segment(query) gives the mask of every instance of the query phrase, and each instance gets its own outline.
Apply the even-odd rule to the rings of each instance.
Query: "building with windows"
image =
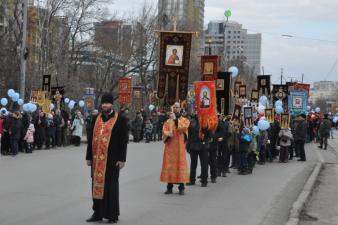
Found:
[[[243,25],[236,22],[228,21],[230,22],[222,21],[210,21],[207,28],[204,33],[204,39],[205,45],[204,54],[216,55],[220,56],[223,63],[227,61],[233,61],[238,60],[242,61],[254,69],[255,73],[258,74],[260,73],[261,61],[261,46],[262,38],[261,34],[249,34],[246,29],[241,26]]]

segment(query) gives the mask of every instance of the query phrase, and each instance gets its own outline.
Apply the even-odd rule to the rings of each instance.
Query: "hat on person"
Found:
[[[303,113],[298,116],[303,117],[301,118],[306,119],[306,115]]]
[[[29,127],[29,129],[34,129],[34,124],[30,124]]]
[[[114,104],[114,98],[112,94],[110,93],[104,93],[101,99],[101,104],[105,103],[109,103]]]

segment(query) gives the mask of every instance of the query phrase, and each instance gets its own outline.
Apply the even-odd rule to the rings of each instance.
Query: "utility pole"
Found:
[[[23,18],[22,29],[22,37],[21,50],[21,54],[20,59],[21,57],[20,72],[20,93],[21,99],[25,100],[25,93],[26,73],[26,60],[28,55],[28,51],[26,47],[27,27],[27,14],[28,4],[28,0],[22,0],[22,14]]]

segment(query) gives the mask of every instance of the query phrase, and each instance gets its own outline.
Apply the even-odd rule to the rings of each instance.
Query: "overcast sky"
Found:
[[[284,74],[287,79],[291,77],[300,80],[303,72],[305,75],[304,82],[310,83],[321,80],[333,80],[338,81],[338,0],[205,0],[205,24],[214,19],[224,19],[223,14],[226,9],[232,10],[232,16],[230,20],[239,22],[251,33],[262,33],[262,66],[264,66],[266,74],[273,74],[272,82],[279,82],[281,68],[284,68]],[[124,12],[137,11],[143,0],[115,0],[111,8],[120,12]],[[298,38],[290,38],[282,37],[281,34],[293,35]],[[156,4],[158,0],[147,0]],[[324,41],[313,40],[311,39],[318,39]]]

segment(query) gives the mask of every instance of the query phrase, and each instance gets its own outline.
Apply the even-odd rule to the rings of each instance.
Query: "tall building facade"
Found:
[[[208,54],[221,56],[224,62],[238,60],[242,61],[252,68],[256,74],[260,74],[261,62],[261,46],[262,38],[261,34],[249,34],[246,29],[241,26],[243,25],[236,22],[216,21],[210,21],[207,28],[204,33],[204,39],[205,45],[204,52],[207,56]]]
[[[175,20],[176,22],[178,32],[179,31],[185,31],[198,32],[197,36],[193,35],[191,51],[190,65],[189,74],[189,83],[200,79],[200,57],[204,52],[204,37],[203,39],[204,31],[203,32],[204,24],[204,16],[205,0],[159,0],[158,7],[160,30],[173,30]]]
[[[204,14],[205,0],[159,0],[158,7],[159,16],[160,24],[162,29],[173,29],[174,21],[176,18],[177,28],[181,30],[186,30],[202,32],[204,24]]]

